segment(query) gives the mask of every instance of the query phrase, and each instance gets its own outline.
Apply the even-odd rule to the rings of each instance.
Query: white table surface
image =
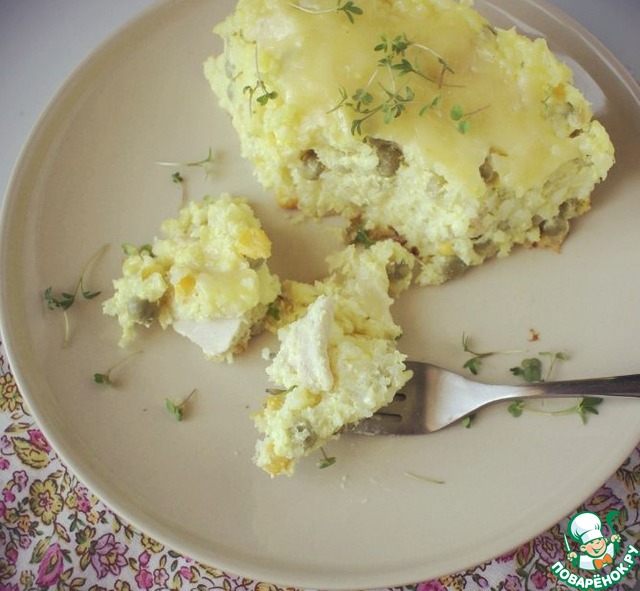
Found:
[[[153,2],[147,0],[0,0],[0,198],[3,198],[14,165],[27,136],[44,108],[65,79],[81,61],[117,28]],[[640,0],[552,0],[552,2],[585,26],[609,48],[636,78],[640,80]]]

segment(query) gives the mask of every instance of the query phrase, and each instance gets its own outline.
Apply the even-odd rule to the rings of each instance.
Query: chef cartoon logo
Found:
[[[578,546],[578,550],[572,550],[565,533],[565,545],[569,562],[575,567],[586,570],[599,571],[605,566],[613,564],[613,560],[619,550],[621,537],[614,530],[613,523],[618,517],[618,511],[612,511],[607,514],[605,520],[612,534],[609,538],[604,536],[602,530],[602,521],[596,514],[586,511],[577,514],[571,518],[568,527],[569,535]]]
[[[549,568],[557,577],[571,587],[577,589],[607,589],[617,584],[634,568],[636,559],[640,556],[640,552],[631,544],[621,553],[622,538],[616,531],[616,522],[619,516],[619,511],[611,511],[607,513],[603,522],[599,516],[589,511],[576,513],[570,520],[564,538],[566,562],[559,561]]]

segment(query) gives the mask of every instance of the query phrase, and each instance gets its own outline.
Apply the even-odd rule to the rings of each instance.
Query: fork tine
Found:
[[[351,433],[377,435],[406,435],[431,433],[454,423],[470,413],[493,403],[518,398],[562,398],[593,395],[602,396],[640,397],[640,374],[548,382],[521,385],[491,384],[473,380],[454,372],[427,363],[407,361],[404,365],[415,374],[389,405],[379,410],[372,416],[347,429]]]
[[[414,375],[394,397],[391,403],[377,411],[373,416],[362,420],[358,423],[349,427],[348,431],[356,434],[375,435],[408,435],[426,433],[426,427],[424,423],[425,409],[425,378],[424,365],[420,363],[406,362],[406,368],[414,370]]]

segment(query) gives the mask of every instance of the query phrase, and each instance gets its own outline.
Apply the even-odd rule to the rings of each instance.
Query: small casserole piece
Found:
[[[224,194],[217,199],[206,198],[201,202],[188,202],[175,217],[164,221],[161,227],[164,237],[155,239],[152,244],[139,248],[127,247],[122,267],[122,276],[114,280],[114,295],[102,305],[105,314],[117,317],[122,330],[121,347],[133,342],[136,325],[149,327],[157,323],[164,328],[169,326],[201,347],[206,356],[214,360],[233,361],[233,355],[244,350],[251,336],[262,330],[270,305],[280,294],[280,280],[268,269],[267,260],[271,255],[271,243],[245,199]]]

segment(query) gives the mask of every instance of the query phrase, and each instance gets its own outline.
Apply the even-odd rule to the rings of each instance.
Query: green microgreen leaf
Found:
[[[268,101],[277,98],[278,93],[274,91],[267,91],[263,84],[259,84],[263,92],[261,95],[257,96],[256,101],[262,106],[266,105]]]
[[[50,286],[45,289],[43,295],[47,309],[52,310],[59,310],[63,313],[64,333],[63,345],[67,345],[70,339],[70,329],[69,320],[67,312],[76,302],[79,295],[86,300],[92,300],[102,293],[100,291],[90,290],[85,287],[86,276],[93,265],[101,255],[102,256],[108,247],[107,244],[98,250],[89,260],[85,265],[76,284],[74,291],[72,292],[63,291],[58,293],[54,292],[53,287]]]
[[[318,468],[323,469],[331,466],[337,462],[337,458],[333,456],[328,456],[326,452],[322,446],[320,449],[322,456],[321,460],[318,461]]]
[[[542,414],[549,416],[562,416],[574,414],[579,416],[583,424],[586,424],[588,414],[599,414],[598,406],[603,402],[603,399],[598,397],[585,397],[580,399],[577,403],[569,407],[553,411],[547,411],[541,410],[522,400],[517,400],[510,404],[507,411],[514,417],[519,417],[526,411]]]
[[[356,22],[354,16],[359,16],[364,14],[363,9],[356,5],[353,0],[348,0],[343,3],[339,0],[338,1],[335,9],[329,9],[323,10],[304,7],[298,4],[292,3],[289,5],[303,12],[311,14],[343,13],[352,24]]]
[[[539,357],[532,357],[523,359],[519,366],[510,368],[512,374],[521,378],[528,383],[539,383],[549,380],[558,362],[569,360],[569,355],[565,351],[555,352],[545,351],[539,353]],[[515,418],[522,416],[525,410],[552,416],[558,416],[570,414],[577,414],[585,424],[589,414],[599,414],[598,406],[602,403],[603,399],[598,397],[584,397],[574,405],[563,409],[552,411],[541,410],[521,399],[517,399],[510,403],[507,410]],[[468,336],[463,333],[462,343],[463,351],[472,355],[462,366],[476,376],[479,372],[480,366],[484,358],[501,353],[516,353],[520,351],[496,351],[478,352],[473,349]],[[543,379],[543,362],[540,357],[549,359],[549,366]],[[470,415],[461,421],[465,427],[469,427],[474,415]]]
[[[438,106],[440,99],[440,95],[436,95],[432,100],[432,101],[423,106],[419,112],[419,116],[421,117],[425,114],[430,110],[434,109]]]
[[[112,376],[116,369],[117,369],[127,362],[135,355],[139,354],[141,351],[136,351],[125,357],[121,359],[103,372],[94,373],[93,377],[93,381],[98,384],[103,385],[114,386],[115,382]]]
[[[472,413],[464,417],[461,421],[461,423],[464,428],[471,428],[472,425],[476,417],[476,413]]]
[[[247,85],[243,89],[243,93],[248,94],[249,98],[250,112],[252,113],[251,104],[255,96],[255,100],[259,105],[264,107],[269,101],[278,98],[278,92],[268,90],[264,81],[259,78],[254,86]]]
[[[160,166],[184,168],[197,167],[204,169],[205,179],[208,179],[213,172],[215,161],[213,150],[209,148],[206,157],[200,160],[184,162],[156,162],[156,164]],[[180,171],[176,171],[172,173],[171,178],[172,182],[181,186],[182,197],[181,204],[183,206],[188,202],[188,195],[186,179]]]
[[[372,103],[374,99],[373,95],[369,92],[362,88],[358,88],[353,95],[353,99],[357,102],[359,106],[364,105],[368,105]]]
[[[512,374],[523,378],[528,383],[535,383],[549,380],[557,363],[569,359],[567,352],[541,352],[539,356],[549,358],[550,361],[548,371],[543,379],[543,365],[540,358],[534,358],[524,359],[518,367],[511,368]]]
[[[513,402],[508,406],[508,411],[514,418],[520,417],[523,413],[525,406],[525,402],[521,400],[517,400]]]
[[[55,295],[51,286],[44,291],[44,297],[48,310],[53,310],[59,308],[66,311],[75,301],[75,293],[71,294],[66,292],[63,292],[58,295]]]
[[[352,24],[355,22],[354,15],[359,16],[364,13],[363,9],[359,7],[352,1],[348,1],[341,5],[339,0],[338,2],[338,6],[336,10],[338,12],[342,12],[346,15],[348,19]]]
[[[479,357],[472,357],[463,364],[463,368],[469,370],[474,376],[479,374],[480,367],[482,363],[482,359]]]
[[[585,397],[581,399],[578,405],[577,412],[581,418],[582,422],[586,424],[588,414],[594,414],[598,415],[599,411],[597,407],[603,402],[603,398],[597,397]]]
[[[510,370],[513,375],[521,377],[528,383],[535,383],[543,381],[542,378],[542,361],[538,358],[528,358],[523,360],[519,366],[511,368]]]
[[[121,249],[126,256],[137,255],[141,255],[146,254],[153,257],[152,244],[144,244],[138,247],[130,243],[121,243]]]
[[[182,421],[184,417],[185,408],[190,399],[193,397],[196,392],[194,388],[186,398],[177,401],[169,398],[165,398],[165,407],[168,412],[173,416],[176,421]]]
[[[459,133],[464,134],[468,133],[471,128],[470,118],[480,112],[488,108],[488,106],[482,107],[470,112],[466,112],[461,106],[457,105],[450,110],[450,117],[453,122],[456,123],[456,127]]]
[[[497,351],[490,351],[478,352],[471,347],[471,341],[469,336],[463,333],[462,338],[462,347],[464,352],[473,355],[463,364],[463,368],[469,370],[474,375],[478,375],[483,359],[502,353],[512,353],[515,351],[505,351],[501,352]]]
[[[95,373],[93,378],[95,383],[106,385],[111,385],[111,381],[110,378],[109,373]]]
[[[396,78],[411,75],[416,76],[438,87],[447,86],[444,82],[445,72],[455,72],[438,53],[427,47],[409,40],[404,33],[391,40],[385,35],[381,35],[381,41],[373,47],[374,52],[382,52],[383,56],[378,59],[377,68],[385,68],[391,78],[391,90],[379,84],[381,92],[375,94],[367,88],[359,88],[350,96],[344,88],[340,87],[340,101],[330,112],[346,107],[354,111],[356,115],[351,125],[351,134],[361,136],[363,123],[377,114],[381,114],[384,123],[388,124],[405,113],[409,104],[414,102],[416,97],[412,87],[406,86],[403,92],[396,89]],[[436,78],[428,74],[419,64],[414,52],[428,53],[441,67],[440,75]],[[439,94],[419,110],[420,117],[439,104]],[[411,56],[407,53],[411,48],[415,48]],[[375,72],[370,80],[369,85],[376,76]],[[465,130],[470,126],[466,124],[461,126]]]

